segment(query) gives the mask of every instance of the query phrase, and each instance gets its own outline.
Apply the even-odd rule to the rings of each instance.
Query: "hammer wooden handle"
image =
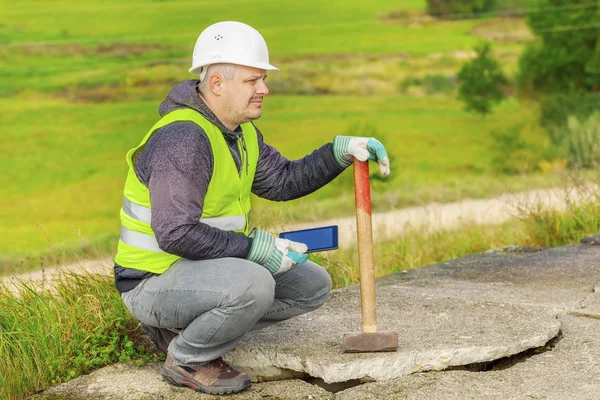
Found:
[[[353,162],[354,170],[355,196],[356,211],[359,263],[360,285],[362,320],[362,328],[364,333],[377,333],[376,301],[373,254],[373,242],[372,227],[370,186],[368,161],[359,161],[355,157]]]

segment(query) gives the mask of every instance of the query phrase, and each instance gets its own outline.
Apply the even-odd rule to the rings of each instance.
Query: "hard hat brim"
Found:
[[[223,63],[230,64],[241,65],[260,69],[269,70],[279,70],[278,68],[268,63],[241,63],[237,62],[219,61],[219,64]],[[200,74],[201,68],[212,64],[204,63],[203,64],[195,66],[189,69],[189,73]]]

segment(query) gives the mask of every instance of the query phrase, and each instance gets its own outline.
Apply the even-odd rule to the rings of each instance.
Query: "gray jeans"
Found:
[[[124,302],[133,315],[146,325],[157,328],[179,329],[181,333],[171,341],[168,350],[175,364],[190,366],[200,365],[224,355],[234,347],[244,334],[252,330],[261,329],[283,320],[317,309],[327,300],[331,289],[331,279],[325,270],[311,261],[298,265],[289,271],[274,277],[261,265],[239,258],[218,259],[195,261],[181,258],[163,274],[147,278],[133,289],[122,294]]]

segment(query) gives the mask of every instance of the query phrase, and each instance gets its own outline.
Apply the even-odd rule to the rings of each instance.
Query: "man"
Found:
[[[307,195],[331,181],[351,163],[352,157],[377,160],[383,175],[389,174],[389,162],[383,146],[373,138],[339,137],[298,161],[289,161],[264,142],[263,134],[250,122],[260,117],[263,99],[269,92],[265,82],[268,70],[277,70],[269,62],[267,46],[261,35],[250,26],[237,22],[221,22],[208,27],[197,39],[190,72],[200,74],[200,80],[192,80],[176,85],[159,107],[160,119],[138,145],[127,153],[129,168],[121,213],[121,236],[115,261],[115,281],[125,303],[154,343],[168,355],[161,373],[169,383],[188,386],[198,391],[215,394],[238,392],[250,386],[249,376],[226,365],[221,357],[234,347],[245,333],[317,309],[327,300],[332,285],[325,269],[308,260],[305,244],[284,240],[257,228],[249,233],[250,193],[272,200],[283,201]]]

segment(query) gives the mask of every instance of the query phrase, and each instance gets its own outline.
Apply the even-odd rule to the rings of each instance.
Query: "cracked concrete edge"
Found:
[[[427,356],[423,355],[420,359],[415,359],[415,367],[418,361],[422,361],[424,368],[413,368],[413,372],[440,371],[451,367],[464,366],[486,362],[496,361],[503,358],[507,358],[515,356],[533,349],[540,348],[544,346],[559,335],[560,331],[560,323],[558,323],[553,330],[546,333],[538,335],[513,346],[491,346],[477,349],[479,357],[472,357],[473,352],[466,348],[460,349],[455,349],[441,356],[436,352],[431,352]]]
[[[151,364],[140,367],[130,364],[116,364],[99,370],[70,382],[59,385],[41,394],[30,397],[37,400],[51,400],[110,399],[120,399],[135,400],[158,399],[186,400],[191,399],[215,399],[219,397],[194,392],[188,389],[175,388],[160,379],[159,373],[160,365],[156,364]],[[261,383],[256,384],[247,391],[226,397],[233,399],[258,400],[266,397],[284,400],[329,399],[338,398],[335,389],[330,390],[289,376],[285,381]],[[444,359],[445,363],[442,368],[469,363],[477,364],[482,360],[465,357],[460,351],[456,352],[450,351]],[[503,354],[508,351],[518,355],[521,350],[526,351],[530,350],[531,346],[544,345],[548,335],[538,335],[522,345],[509,349],[504,349]],[[428,352],[413,360],[433,366],[433,362],[428,357]],[[490,346],[489,351],[489,357],[496,357],[498,349]],[[362,384],[373,381],[368,377],[363,377]],[[310,370],[311,365],[307,362],[306,367]],[[424,367],[421,371],[432,370]],[[415,369],[411,372],[420,372]],[[558,335],[559,329],[554,336]]]
[[[600,363],[597,362],[596,351],[598,347],[598,321],[590,323],[563,313],[559,317],[561,324],[560,341],[549,343],[544,350],[528,352],[490,365],[482,365],[482,369],[465,369],[461,368],[440,372],[419,373],[387,382],[376,382],[352,387],[335,393],[338,400],[396,399],[414,400],[427,399],[435,400],[494,399],[548,399],[597,400],[600,392]]]
[[[196,392],[191,389],[173,386],[169,384],[160,377],[160,364],[152,363],[140,367],[132,363],[118,363],[97,370],[68,382],[60,384],[41,393],[28,398],[30,400],[82,400],[86,399],[119,400],[193,400],[217,400],[225,397]],[[237,400],[260,400],[266,398],[285,400],[334,399],[334,394],[316,385],[297,379],[289,379],[284,381],[253,384],[249,389],[238,393],[227,395],[226,399]]]
[[[239,366],[255,381],[263,381],[267,375],[269,380],[297,378],[306,375],[322,379],[326,383],[335,383],[355,380],[368,381],[382,381],[389,380],[419,372],[444,370],[450,367],[463,366],[493,361],[522,353],[532,349],[542,347],[559,335],[561,326],[556,314],[555,324],[550,324],[545,332],[520,341],[510,346],[494,346],[478,347],[476,351],[469,347],[448,349],[440,355],[440,350],[432,350],[421,353],[414,352],[403,357],[396,353],[381,353],[381,357],[374,359],[363,359],[345,363],[337,363],[326,365],[320,364],[298,356],[279,354],[273,350],[261,348],[238,349],[237,359],[251,359],[255,361],[254,365],[269,365],[268,368],[259,370],[248,366]],[[364,370],[377,371],[368,375],[364,374]],[[380,368],[383,364],[387,365],[385,369]]]

